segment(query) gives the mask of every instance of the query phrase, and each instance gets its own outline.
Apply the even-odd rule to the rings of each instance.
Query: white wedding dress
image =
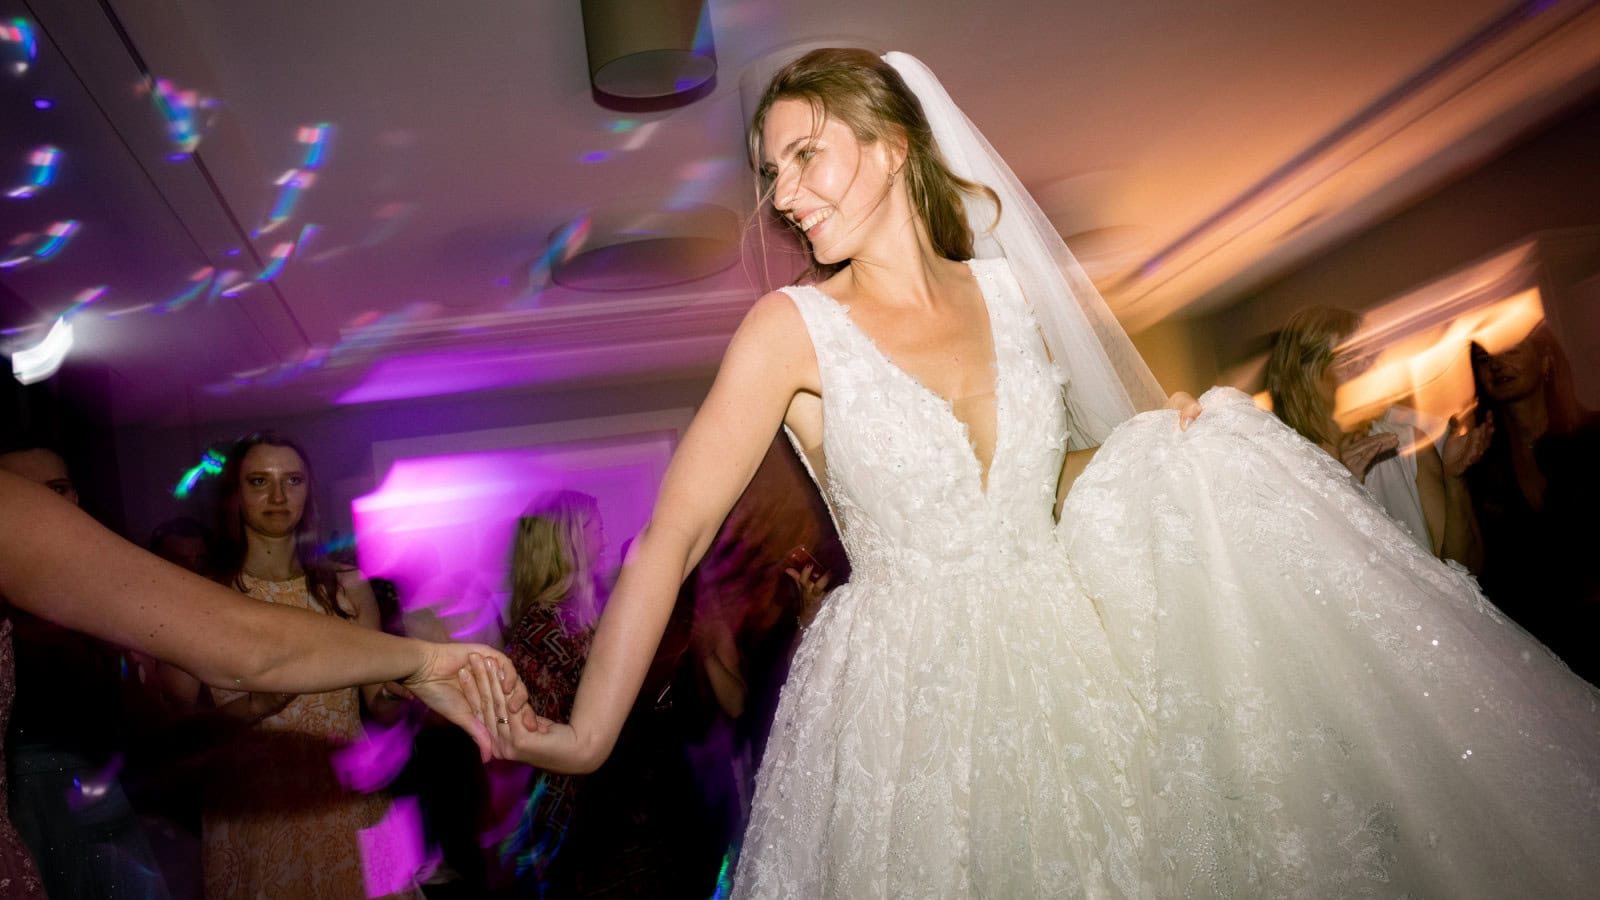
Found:
[[[1443,897],[1586,896],[1600,874],[1592,848],[1600,822],[1600,696],[1484,601],[1469,577],[1430,558],[1333,461],[1231,390],[1208,393],[1200,420],[1181,433],[1171,412],[1141,415],[1119,427],[1075,486],[1057,526],[1051,511],[1068,429],[1061,394],[1028,307],[1003,260],[973,261],[995,340],[997,438],[987,485],[964,429],[944,400],[892,364],[850,320],[848,310],[811,286],[786,289],[805,319],[822,375],[826,494],[852,562],[852,581],[830,595],[798,650],[777,711],[736,876],[737,897]]]

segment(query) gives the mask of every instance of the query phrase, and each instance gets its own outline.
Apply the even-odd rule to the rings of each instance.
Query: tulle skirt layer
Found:
[[[1600,885],[1600,694],[1486,601],[1464,569],[1435,561],[1381,511],[1341,466],[1234,391],[1215,390],[1201,400],[1206,412],[1185,434],[1172,427],[1171,414],[1146,414],[1126,424],[1108,442],[1070,495],[1058,533],[1084,587],[1102,610],[1110,644],[1152,729],[1142,875],[1160,897],[1585,897]]]
[[[1306,897],[1590,897],[1600,878],[1600,695],[1482,598],[1469,574],[1433,560],[1386,516],[1340,466],[1233,391],[1212,391],[1198,422],[1179,433],[1172,413],[1148,413],[1121,426],[1075,485],[1054,535],[1014,541],[1001,553],[977,539],[973,559],[861,568],[854,582],[833,594],[797,652],[762,767],[734,893],[752,897]]]

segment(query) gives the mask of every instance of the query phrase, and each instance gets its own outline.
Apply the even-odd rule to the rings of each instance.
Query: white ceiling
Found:
[[[708,96],[672,112],[626,113],[601,107],[589,90],[580,4],[553,0],[278,0],[252,3],[199,0],[0,0],[0,20],[36,23],[39,53],[26,72],[0,71],[0,178],[20,183],[34,147],[59,146],[58,182],[29,200],[0,199],[0,243],[71,218],[81,230],[53,259],[0,271],[0,328],[32,326],[0,349],[29,345],[87,287],[107,288],[76,320],[79,357],[101,360],[116,372],[113,406],[122,422],[235,417],[414,394],[705,371],[753,296],[754,259],[699,282],[641,294],[582,293],[554,286],[530,302],[518,292],[555,229],[597,207],[715,203],[748,215],[754,200],[744,160],[738,74],[775,46],[833,36],[922,56],[1047,207],[1130,328],[1221,304],[1487,157],[1600,86],[1600,3],[1574,0],[1346,0],[1342,2],[910,2],[710,0],[720,81]],[[215,101],[196,152],[182,159],[145,89],[145,72]],[[280,191],[273,182],[305,156],[299,128],[330,123],[328,158],[284,225],[257,237]],[[206,267],[248,283],[308,224],[316,227],[275,279],[228,295],[108,318],[107,314],[178,299]],[[0,62],[14,62],[17,45],[0,43]]]

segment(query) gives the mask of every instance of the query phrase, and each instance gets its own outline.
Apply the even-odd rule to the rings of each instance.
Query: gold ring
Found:
[[[509,718],[502,716],[496,718],[497,723],[503,725],[509,724]]]

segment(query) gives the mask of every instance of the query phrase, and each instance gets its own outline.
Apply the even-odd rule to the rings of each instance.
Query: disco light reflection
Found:
[[[14,199],[25,199],[35,196],[54,182],[57,168],[62,152],[54,146],[43,145],[30,152],[28,162],[29,169],[27,180],[21,185],[7,192],[7,196]]]
[[[27,233],[20,235],[12,240],[13,252],[0,259],[0,269],[16,268],[30,262],[50,259],[61,251],[81,229],[80,223],[75,220],[64,220],[53,223],[43,234]],[[32,249],[26,251],[22,249],[31,245]]]
[[[6,55],[12,57],[10,65],[13,74],[20,75],[25,74],[31,65],[37,60],[38,48],[36,35],[32,24],[25,18],[15,18],[6,23],[0,24],[0,44],[13,45]]]

